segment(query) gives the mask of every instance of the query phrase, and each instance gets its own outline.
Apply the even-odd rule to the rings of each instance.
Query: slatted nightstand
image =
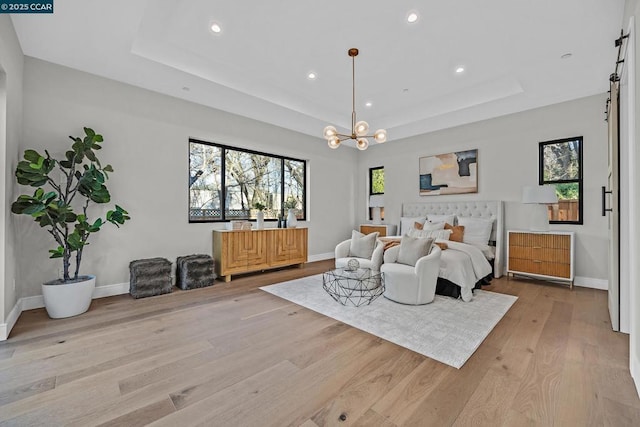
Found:
[[[508,274],[528,276],[547,280],[569,282],[571,289],[574,281],[575,247],[575,233],[554,231],[544,232],[509,230],[507,234],[507,270]]]

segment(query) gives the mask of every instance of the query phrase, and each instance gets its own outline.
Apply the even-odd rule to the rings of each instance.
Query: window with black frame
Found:
[[[189,222],[207,222],[255,219],[258,211],[263,210],[265,220],[275,220],[290,209],[294,209],[297,219],[306,220],[306,161],[190,139],[189,144]]]
[[[384,208],[383,203],[384,197],[384,185],[385,181],[384,176],[384,166],[369,168],[369,218],[370,220],[374,219],[374,209],[379,208],[380,210],[380,219],[384,221]]]
[[[539,143],[539,185],[550,185],[554,187],[558,198],[558,203],[549,207],[549,222],[556,224],[583,224],[583,136],[549,141]]]

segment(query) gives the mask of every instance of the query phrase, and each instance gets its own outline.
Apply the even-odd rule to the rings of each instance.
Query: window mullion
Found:
[[[226,222],[226,208],[227,210],[226,201],[226,147],[221,147],[221,199],[220,203],[221,209],[221,220]]]
[[[280,166],[281,166],[280,170],[281,192],[281,199],[280,208],[281,214],[284,219],[284,215],[285,189],[285,175],[284,158],[280,158]]]

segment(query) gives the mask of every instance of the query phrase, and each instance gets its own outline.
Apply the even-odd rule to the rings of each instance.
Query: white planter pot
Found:
[[[86,276],[80,276],[78,282],[62,283],[58,280],[53,281],[42,284],[42,291],[44,299],[45,307],[49,316],[55,319],[75,316],[83,313],[87,311],[91,303],[93,291],[95,287],[95,276],[90,275]]]
[[[296,228],[297,226],[297,219],[295,213],[295,209],[290,209],[288,210],[287,223],[287,228]]]

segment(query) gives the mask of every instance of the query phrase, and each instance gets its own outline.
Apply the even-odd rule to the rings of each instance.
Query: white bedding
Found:
[[[450,241],[441,241],[448,245],[448,249],[442,251],[440,266],[439,277],[446,279],[457,285],[461,288],[461,296],[464,302],[472,301],[473,295],[472,291],[478,281],[483,278],[492,273],[492,268],[482,251],[476,247],[468,244]]]
[[[482,251],[487,260],[491,260],[495,259],[495,253],[496,249],[495,246],[491,246],[486,244],[474,244],[472,243],[471,245],[476,247]]]

